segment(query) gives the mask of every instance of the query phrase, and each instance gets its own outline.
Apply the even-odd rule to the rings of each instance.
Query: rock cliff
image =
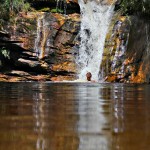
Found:
[[[1,61],[1,71],[4,75],[1,75],[1,80],[6,81],[10,78],[10,81],[13,81],[14,76],[14,81],[35,80],[71,80],[75,79],[76,75],[76,70],[75,57],[79,44],[79,37],[78,35],[80,27],[80,18],[79,14],[73,14],[66,16],[56,13],[45,13],[32,13],[24,14],[20,13],[16,19],[15,17],[15,23],[10,29],[9,25],[6,26],[6,30],[9,31],[10,36],[6,40],[6,35],[1,35],[1,41],[0,45],[1,51],[0,55]]]
[[[149,61],[150,41],[149,43],[150,37],[149,35],[150,31],[150,21],[146,18],[134,16],[126,17],[121,16],[123,17],[114,17],[113,24],[110,28],[109,32],[107,36],[106,42],[103,55],[103,60],[101,66],[101,72],[103,77],[109,82],[119,82],[140,83],[149,83],[150,81],[149,75],[150,71],[149,65]]]

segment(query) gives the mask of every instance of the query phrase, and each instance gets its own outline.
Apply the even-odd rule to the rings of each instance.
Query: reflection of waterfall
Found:
[[[109,150],[111,146],[110,142],[111,140],[110,129],[109,125],[111,118],[110,112],[111,108],[110,101],[104,100],[103,97],[105,94],[102,92],[106,92],[107,89],[102,89],[98,87],[78,87],[79,92],[77,96],[78,96],[79,100],[78,102],[78,106],[79,120],[77,126],[79,137],[80,141],[78,150]],[[107,113],[107,116],[104,114]]]
[[[85,4],[82,0],[79,0],[79,4],[80,6],[82,19],[81,20],[81,29],[80,33],[81,39],[81,43],[79,53],[79,57],[77,61],[77,62],[80,67],[79,79],[84,79],[84,77],[87,71],[88,71],[92,72],[94,81],[95,80],[98,80],[99,69],[102,57],[102,55],[105,39],[110,20],[113,13],[113,6],[105,5],[103,5],[94,1],[89,1]]]
[[[44,137],[45,132],[45,128],[46,124],[44,119],[45,112],[43,108],[45,105],[44,101],[45,101],[44,97],[42,96],[44,96],[41,92],[40,90],[38,93],[35,93],[34,98],[34,103],[33,112],[35,119],[35,125],[34,130],[37,134],[38,132],[38,135],[36,145],[36,150],[43,150],[47,148],[48,142],[47,138]],[[35,87],[38,89],[43,90],[44,86],[45,85],[40,84],[39,86],[38,83]]]

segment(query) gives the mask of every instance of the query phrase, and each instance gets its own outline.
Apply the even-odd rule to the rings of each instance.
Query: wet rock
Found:
[[[63,45],[67,43],[68,43],[71,38],[72,34],[64,31],[60,31],[56,37],[55,39],[54,46],[59,48],[63,48]]]
[[[60,72],[60,75],[62,71],[63,73],[65,71],[67,73],[76,73],[77,69],[76,71],[76,67],[75,63],[71,62],[64,62],[61,64],[52,65],[51,70],[56,72]]]
[[[33,75],[29,74],[26,72],[22,71],[18,71],[14,70],[15,71],[8,72],[4,74],[0,74],[0,82],[19,82],[23,81],[21,82],[36,81],[41,81],[39,82],[44,81],[51,81],[51,76],[49,75]]]
[[[2,79],[14,82],[15,81],[26,81],[51,80],[52,77],[61,76],[61,78],[68,79],[74,78],[76,73],[75,56],[79,48],[80,39],[79,34],[80,22],[80,18],[79,14],[71,14],[66,17],[66,16],[57,13],[51,14],[53,13],[42,13],[44,12],[37,13],[31,12],[26,14],[22,13],[19,14],[16,19],[16,25],[9,27],[8,25],[6,28],[11,36],[10,40],[17,41],[21,41],[17,44],[5,44],[6,53],[9,56],[3,57],[5,56],[0,54],[1,67],[4,73],[6,73],[8,79],[5,77]],[[51,74],[47,79],[44,74]],[[9,71],[7,71],[7,64],[9,67]]]
[[[46,27],[43,23],[44,27],[43,25],[41,32],[41,35],[45,35],[48,33],[48,34],[47,38],[46,36],[43,36],[44,38],[41,37],[38,41],[40,42],[37,42],[38,46],[37,47],[40,52],[39,53],[39,58],[49,64],[50,67],[53,74],[61,75],[63,71],[64,72],[67,77],[68,75],[76,72],[75,61],[75,57],[73,56],[77,53],[78,49],[79,40],[81,40],[78,37],[80,22],[79,15],[75,14],[64,17],[62,15],[58,14],[51,14],[52,17],[56,19],[53,19],[53,23],[55,21],[60,26],[56,26],[59,28],[54,28],[52,23],[49,21],[50,19],[47,20],[44,13],[43,19],[45,20]],[[47,28],[49,28],[50,26],[50,31],[48,32],[44,29]],[[49,14],[46,15],[49,16]]]
[[[30,81],[41,81],[39,82],[44,81],[53,81],[51,79],[51,75],[34,75],[27,77],[27,80]]]
[[[14,64],[19,68],[24,68],[26,70],[32,71],[32,70],[38,73],[43,72],[43,73],[48,71],[49,66],[45,63],[43,64],[42,64],[38,61],[31,60],[27,60],[22,58],[19,58],[17,62]]]
[[[6,41],[10,40],[10,35],[7,33],[3,31],[0,31],[0,45]]]
[[[80,22],[78,21],[74,21],[70,19],[71,20],[67,20],[62,27],[62,30],[73,33],[78,33],[80,29]]]
[[[0,82],[7,82],[9,78],[7,75],[1,74],[0,75]]]
[[[26,72],[18,70],[13,70],[7,73],[5,73],[6,75],[15,76],[21,76],[19,77],[26,76],[30,76],[30,74]]]
[[[7,30],[11,36],[10,40],[13,41],[18,41],[18,45],[25,49],[32,49],[34,46],[34,39],[36,31],[36,22],[37,14],[34,12],[28,12],[27,14],[21,13],[19,13],[17,17],[15,19],[15,23],[10,25],[11,24],[6,25],[5,30]]]
[[[67,3],[78,3],[78,0],[66,0]]]
[[[103,58],[101,66],[101,71],[104,78],[107,76],[109,81],[111,82],[115,80],[110,74],[115,73],[116,75],[121,74],[122,78],[120,79],[118,78],[116,82],[121,82],[140,83],[149,82],[149,75],[148,75],[150,71],[149,62],[149,57],[148,52],[150,49],[148,42],[150,30],[150,22],[143,18],[141,18],[134,16],[130,17],[130,19],[123,16],[120,17],[115,19],[117,20],[114,26],[110,26],[109,32],[106,39],[105,50],[104,48]],[[113,21],[114,23],[114,19],[113,17]]]
[[[75,80],[75,77],[73,76],[63,76],[59,75],[59,76],[52,77],[51,80],[52,81],[58,82],[57,81],[59,82],[60,81],[71,81]]]

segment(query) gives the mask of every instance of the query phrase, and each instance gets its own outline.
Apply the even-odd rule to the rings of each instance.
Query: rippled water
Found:
[[[150,85],[113,84],[83,83],[0,83],[1,90],[0,91],[0,150],[146,150],[150,149]]]

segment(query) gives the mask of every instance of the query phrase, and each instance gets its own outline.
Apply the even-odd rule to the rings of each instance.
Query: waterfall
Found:
[[[99,73],[100,65],[102,57],[103,50],[106,36],[108,27],[113,13],[114,6],[112,5],[105,5],[99,2],[91,1],[86,2],[86,3],[82,0],[78,0],[79,3],[81,11],[81,30],[80,32],[81,42],[79,50],[79,55],[77,59],[77,63],[79,68],[79,79],[85,79],[85,76],[87,72],[91,72],[92,74],[92,79],[98,81],[99,79]]]
[[[63,12],[66,16],[67,3],[66,0],[55,0],[56,2],[56,9],[58,13],[60,11],[63,10]]]
[[[35,40],[35,48],[34,48],[38,58],[43,58],[45,55],[47,48],[47,36],[48,38],[50,28],[49,27],[49,23],[46,18],[46,14],[42,14],[41,17],[40,15],[37,21],[37,36]]]
[[[35,44],[34,49],[37,55],[36,56],[40,59],[45,58],[43,57],[47,56],[50,51],[50,46],[53,46],[53,37],[57,32],[56,28],[55,30],[55,25],[57,25],[57,19],[52,16],[51,13],[43,13],[39,14],[39,15],[37,19],[37,32],[35,40]]]
[[[37,21],[37,36],[35,40],[35,47],[34,47],[36,54],[37,57],[41,58],[42,57],[41,54],[41,50],[42,52],[41,47],[41,42],[40,44],[41,40],[42,36],[41,38],[42,34],[43,30],[42,32],[43,28],[43,18],[44,16],[43,15],[39,17]]]

